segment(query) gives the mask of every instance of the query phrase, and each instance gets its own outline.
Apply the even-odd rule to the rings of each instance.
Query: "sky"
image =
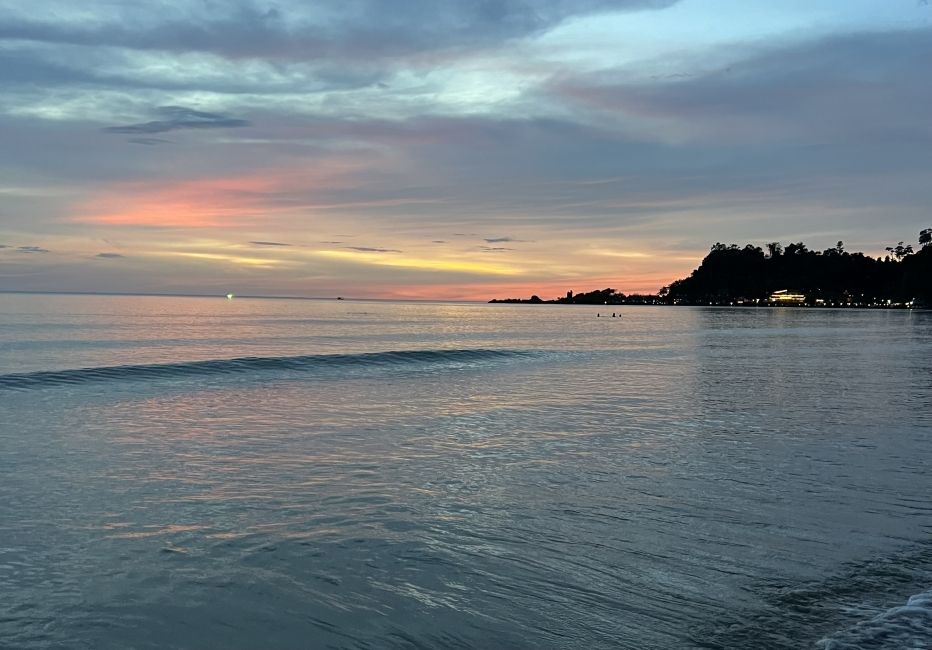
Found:
[[[0,0],[0,290],[282,295],[481,300],[613,288],[628,293],[654,291],[694,269],[713,243],[805,242],[818,250],[844,240],[847,249],[876,254],[932,225],[932,7],[927,0],[168,0],[137,2],[114,0]]]

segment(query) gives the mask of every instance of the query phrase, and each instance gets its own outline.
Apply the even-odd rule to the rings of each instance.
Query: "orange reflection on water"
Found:
[[[145,526],[143,530],[132,531],[128,532],[109,535],[107,537],[114,539],[141,539],[187,532],[203,531],[206,528],[202,525],[159,525],[157,526]]]

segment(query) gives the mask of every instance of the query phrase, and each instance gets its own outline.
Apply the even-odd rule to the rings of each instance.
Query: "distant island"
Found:
[[[536,295],[526,298],[492,299],[491,303],[630,305],[721,305],[828,307],[874,307],[897,308],[932,306],[932,228],[920,231],[917,249],[903,242],[886,248],[888,255],[878,258],[846,251],[842,241],[823,251],[812,251],[802,242],[783,245],[777,242],[767,244],[765,249],[758,246],[716,243],[698,267],[686,278],[675,281],[655,294],[625,294],[609,288],[580,293],[569,291],[562,297],[545,300]]]
[[[488,302],[493,303],[517,303],[540,304],[548,303],[559,304],[588,304],[599,305],[608,304],[612,305],[627,304],[666,304],[667,300],[659,295],[647,294],[634,294],[626,295],[609,288],[577,294],[570,290],[564,297],[547,300],[542,299],[538,296],[534,295],[527,299],[512,298],[506,299],[494,299]]]

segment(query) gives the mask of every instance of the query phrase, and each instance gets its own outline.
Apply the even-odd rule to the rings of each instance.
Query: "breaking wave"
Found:
[[[0,390],[17,390],[97,382],[145,379],[180,378],[209,375],[227,375],[260,371],[312,371],[325,368],[366,366],[379,367],[456,364],[460,365],[530,356],[532,352],[484,349],[452,349],[448,350],[419,350],[345,354],[310,355],[273,357],[247,357],[174,363],[109,366],[9,374],[0,375]]]
[[[818,642],[817,647],[826,650],[862,650],[868,648],[875,650],[897,650],[927,648],[932,648],[932,591],[927,591],[910,597],[905,605],[892,608],[867,620],[858,623],[850,628],[832,635]]]

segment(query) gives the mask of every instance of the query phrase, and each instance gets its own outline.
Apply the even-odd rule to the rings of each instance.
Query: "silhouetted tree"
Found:
[[[902,289],[903,293],[918,301],[926,306],[932,306],[932,246],[927,244],[918,252],[905,258],[901,264],[903,268]]]
[[[891,253],[895,257],[897,261],[901,261],[907,256],[913,254],[913,249],[911,245],[904,246],[904,241],[899,241],[896,247],[886,247],[885,250]]]
[[[730,304],[740,301],[766,301],[776,290],[787,290],[804,294],[808,304],[901,304],[914,301],[932,307],[932,228],[920,231],[918,252],[903,242],[887,248],[891,255],[876,259],[857,252],[847,252],[842,241],[822,252],[809,250],[803,242],[790,243],[783,247],[778,241],[766,244],[767,254],[761,247],[716,242],[697,268],[686,278],[675,281],[660,290],[657,295],[626,295],[610,288],[575,294],[569,290],[565,297],[543,301],[536,295],[528,299],[494,300],[490,302],[541,302],[573,304],[655,304],[659,302],[695,304]]]
[[[559,298],[555,301],[559,303],[580,304],[622,304],[625,299],[625,295],[611,288],[606,288],[589,292],[572,294],[570,291],[566,297]]]
[[[926,246],[916,255],[910,246],[901,243],[889,248],[894,258],[875,259],[860,253],[850,253],[844,250],[844,243],[840,241],[835,246],[822,252],[812,251],[802,242],[787,244],[779,255],[780,245],[774,242],[767,245],[768,256],[759,248],[750,245],[740,248],[736,245],[715,244],[696,270],[688,277],[671,283],[667,296],[670,300],[695,304],[727,304],[740,300],[766,299],[776,290],[788,290],[805,294],[809,302],[872,304],[891,302],[906,302],[914,298],[927,296],[932,279],[932,270],[928,266],[932,257],[932,246]]]
[[[922,248],[924,248],[930,244],[932,244],[932,228],[928,228],[921,231],[919,235],[919,243]]]
[[[785,254],[789,256],[798,255],[805,255],[808,251],[808,249],[804,243],[800,242],[798,243],[792,243],[788,244],[785,248]]]

